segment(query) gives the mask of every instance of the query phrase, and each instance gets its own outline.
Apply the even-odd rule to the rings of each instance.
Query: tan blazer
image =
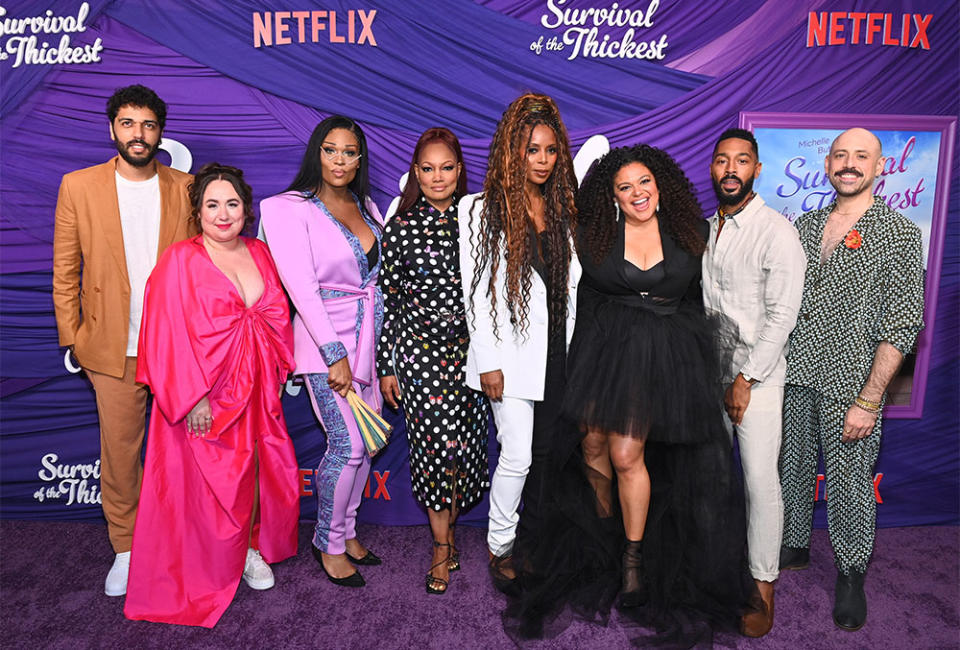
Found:
[[[117,156],[107,162],[66,174],[61,183],[56,210],[53,258],[53,298],[60,346],[74,346],[74,354],[85,369],[121,378],[124,371],[129,325],[130,293],[115,177]],[[186,189],[193,176],[157,163],[161,201],[161,216],[157,259],[170,244],[197,233],[190,219],[190,207]]]

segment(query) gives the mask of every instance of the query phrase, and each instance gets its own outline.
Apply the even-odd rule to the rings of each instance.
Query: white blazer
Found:
[[[480,216],[484,206],[480,193],[464,197],[458,204],[460,266],[470,340],[465,370],[467,386],[480,391],[480,374],[500,369],[504,376],[504,396],[536,401],[543,400],[547,354],[548,328],[548,311],[546,286],[536,271],[531,274],[531,288],[527,329],[525,333],[514,330],[505,301],[506,292],[505,281],[506,259],[501,249],[499,271],[495,284],[497,299],[496,325],[499,338],[495,337],[487,288],[489,281],[489,267],[483,270],[471,305],[471,287],[476,270],[472,252],[478,247]],[[568,280],[568,295],[566,329],[567,346],[572,338],[575,321],[577,287],[582,271],[575,252],[571,259]]]

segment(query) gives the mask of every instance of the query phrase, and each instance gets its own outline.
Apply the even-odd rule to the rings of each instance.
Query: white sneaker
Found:
[[[131,552],[117,553],[114,562],[107,576],[105,583],[105,595],[113,597],[126,595]]]
[[[256,590],[264,590],[272,588],[275,582],[273,573],[269,565],[263,560],[259,551],[252,548],[248,548],[245,565],[242,577],[249,587]]]

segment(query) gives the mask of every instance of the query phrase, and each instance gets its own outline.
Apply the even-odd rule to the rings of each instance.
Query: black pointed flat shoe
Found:
[[[362,587],[366,584],[364,579],[361,574],[357,571],[350,575],[342,578],[337,578],[330,575],[323,564],[321,551],[311,544],[311,550],[315,559],[320,566],[329,581],[336,585],[355,588]]]
[[[367,552],[362,558],[356,558],[345,552],[347,558],[354,564],[368,566],[378,566],[382,564],[382,559],[369,550]]]

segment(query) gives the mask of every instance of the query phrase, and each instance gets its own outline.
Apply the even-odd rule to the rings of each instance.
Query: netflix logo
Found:
[[[252,14],[253,26],[253,47],[258,48],[266,46],[288,45],[292,43],[317,43],[326,41],[332,44],[343,44],[368,45],[377,48],[377,42],[373,32],[373,23],[378,10],[349,9],[346,14],[341,10],[339,14],[334,10],[256,12]]]
[[[900,14],[872,12],[809,12],[806,42],[806,48],[849,44],[854,45],[878,45],[930,49],[930,44],[927,32],[934,14]]]
[[[816,478],[815,489],[815,501],[826,500],[828,499],[825,476],[824,474],[818,473]],[[880,504],[884,503],[879,490],[879,485],[884,475],[883,473],[876,473],[873,480],[874,496],[876,503]]]
[[[391,500],[387,482],[390,475],[390,470],[386,470],[382,472],[373,470],[368,478],[364,489],[363,496],[365,498],[381,499],[387,501]],[[299,469],[299,492],[301,497],[314,494],[317,476],[317,469]]]

